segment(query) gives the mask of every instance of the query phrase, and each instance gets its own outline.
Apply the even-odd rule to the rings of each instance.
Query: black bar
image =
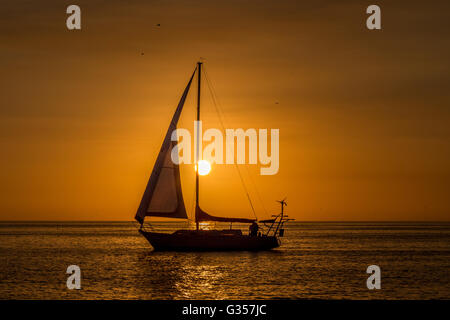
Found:
[[[313,300],[259,300],[255,301],[239,300],[201,301],[197,300],[189,301],[182,300],[170,301],[131,301],[127,300],[109,301],[100,300],[96,301],[85,300],[79,301],[69,300],[63,301],[39,300],[13,301],[2,300],[0,306],[3,314],[9,314],[15,318],[25,313],[29,313],[45,315],[54,315],[61,319],[68,315],[73,318],[78,316],[82,319],[98,315],[103,320],[107,314],[113,314],[114,318],[125,317],[129,319],[135,317],[151,319],[309,319],[321,319],[325,317],[333,319],[342,317],[360,319],[375,318],[384,319],[396,314],[401,315],[401,319],[424,313],[429,317],[435,314],[445,315],[449,305],[448,301],[438,300],[423,301],[411,300]],[[214,314],[205,310],[212,310],[214,308]]]

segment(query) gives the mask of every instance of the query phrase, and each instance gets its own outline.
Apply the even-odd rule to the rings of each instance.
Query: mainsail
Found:
[[[143,224],[145,216],[157,216],[162,217],[188,219],[182,195],[179,166],[173,163],[171,156],[171,152],[176,142],[171,140],[172,133],[176,128],[182,110],[191,85],[192,80],[197,69],[195,69],[183,93],[168,129],[145,190],[138,209],[135,218],[139,223]]]
[[[257,219],[237,218],[212,216],[201,209],[199,205],[197,204],[195,213],[196,215],[196,221],[200,222],[201,221],[209,221],[226,222],[247,223],[251,223]]]

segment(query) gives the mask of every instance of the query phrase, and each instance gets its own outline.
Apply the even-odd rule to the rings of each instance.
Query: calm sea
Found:
[[[0,299],[286,299],[450,299],[450,223],[304,223],[296,222],[288,224],[280,249],[264,252],[247,252],[175,253],[154,252],[144,238],[138,234],[136,225],[131,222],[18,223],[4,222],[0,224]],[[68,290],[66,286],[67,275],[66,270],[69,265],[77,265],[82,269],[81,290]],[[368,290],[366,286],[367,275],[366,270],[369,265],[378,265],[381,269],[381,290]],[[173,223],[157,223],[154,227],[168,231],[177,229],[181,225]]]

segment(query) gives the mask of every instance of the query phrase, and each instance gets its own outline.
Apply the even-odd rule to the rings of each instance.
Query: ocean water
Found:
[[[294,222],[287,225],[281,247],[271,251],[261,252],[229,252],[177,253],[153,252],[151,246],[137,231],[137,226],[131,222],[54,222],[41,223],[3,222],[0,226],[0,299],[319,299],[450,299],[450,223],[308,223]],[[366,270],[369,265],[378,265],[381,269],[381,290],[368,290],[366,284],[367,276]],[[69,290],[66,286],[67,277],[66,270],[69,265],[78,265],[81,269],[81,290]],[[181,226],[176,223],[154,223],[154,228],[171,232]]]

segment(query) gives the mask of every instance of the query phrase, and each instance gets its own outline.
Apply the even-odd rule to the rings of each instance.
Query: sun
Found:
[[[200,160],[197,164],[195,169],[197,170],[197,165],[198,165],[199,170],[198,172],[201,176],[209,174],[211,170],[211,165],[208,161],[204,160]]]

